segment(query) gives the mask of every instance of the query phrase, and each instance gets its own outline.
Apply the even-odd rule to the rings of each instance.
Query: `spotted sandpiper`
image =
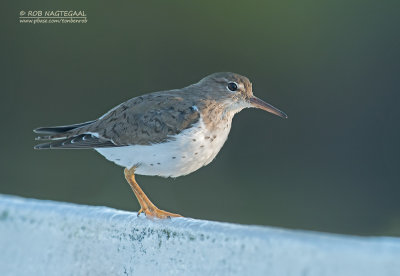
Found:
[[[46,143],[36,145],[34,149],[94,149],[107,159],[125,168],[125,176],[141,206],[138,215],[143,212],[146,216],[160,218],[179,217],[180,215],[158,209],[148,198],[135,180],[135,174],[168,177],[176,177],[189,174],[210,163],[218,153],[227,139],[234,115],[243,109],[253,107],[267,111],[283,118],[288,118],[285,113],[258,98],[253,95],[252,85],[248,78],[234,73],[223,72],[209,75],[198,82],[184,88],[166,91],[156,92],[133,98],[115,107],[96,120],[72,125],[38,128],[33,131],[47,136],[39,136],[36,140],[51,140]]]

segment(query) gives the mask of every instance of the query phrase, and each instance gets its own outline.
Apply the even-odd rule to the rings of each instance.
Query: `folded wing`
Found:
[[[168,140],[174,139],[173,136],[188,128],[200,120],[200,114],[195,104],[184,99],[184,95],[170,91],[167,93],[153,93],[131,99],[112,109],[100,118],[96,120],[84,123],[66,126],[37,128],[34,132],[42,134],[48,134],[50,135],[37,137],[36,140],[50,140],[49,142],[41,144],[35,146],[35,149],[79,149],[113,147],[117,147],[131,145],[149,145],[157,143],[162,143]]]

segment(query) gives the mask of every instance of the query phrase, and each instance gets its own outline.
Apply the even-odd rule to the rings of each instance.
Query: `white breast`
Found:
[[[200,118],[199,122],[175,136],[172,136],[169,142],[150,145],[138,145],[110,148],[96,148],[96,151],[103,155],[107,159],[123,167],[130,168],[137,165],[136,173],[143,175],[156,175],[166,177],[175,177],[188,174],[206,165],[212,161],[221,149],[228,136],[231,126],[231,120],[229,120],[217,130],[213,132],[209,131],[205,126],[203,120]]]

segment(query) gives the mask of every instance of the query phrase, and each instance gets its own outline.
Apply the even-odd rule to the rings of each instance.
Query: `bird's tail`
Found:
[[[71,133],[71,131],[81,128],[81,127],[89,125],[95,122],[95,120],[91,121],[90,121],[82,123],[70,125],[61,126],[45,127],[40,127],[36,129],[32,130],[36,133],[41,134],[41,136],[36,137],[35,140],[51,140],[52,142],[37,145],[33,148],[38,149],[44,149],[52,147],[54,143],[54,145],[58,144],[60,141],[70,137],[70,136],[74,136],[74,133]]]

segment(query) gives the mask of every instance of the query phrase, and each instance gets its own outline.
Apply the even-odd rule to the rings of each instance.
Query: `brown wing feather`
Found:
[[[157,143],[161,143],[171,139],[171,136],[178,134],[195,123],[200,119],[200,114],[194,106],[194,102],[185,100],[179,92],[173,93],[174,92],[164,93],[157,92],[134,98],[120,105],[109,112],[92,124],[82,128],[80,132],[84,133],[86,132],[97,133],[101,137],[112,141],[117,145],[147,145]]]

